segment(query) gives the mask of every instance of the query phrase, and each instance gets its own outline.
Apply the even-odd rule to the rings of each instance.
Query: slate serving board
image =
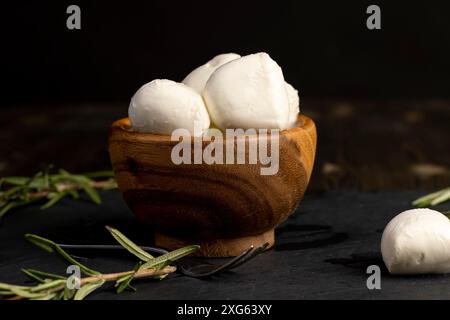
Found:
[[[301,205],[286,223],[278,228],[276,247],[230,273],[207,280],[200,280],[174,275],[163,281],[136,281],[135,286],[139,291],[117,295],[112,288],[107,288],[90,296],[89,299],[450,299],[450,275],[399,277],[390,276],[384,268],[379,249],[379,245],[383,228],[394,215],[410,207],[410,201],[423,193],[419,192],[396,192],[362,193],[354,191],[331,192],[307,194]],[[114,243],[103,226],[107,224],[118,228],[139,244],[152,244],[152,232],[137,222],[124,204],[119,193],[114,190],[102,192],[103,204],[98,207],[86,201],[65,200],[50,210],[40,211],[38,206],[18,210],[6,216],[0,224],[0,282],[26,283],[26,277],[20,273],[20,268],[33,268],[63,274],[65,270],[65,263],[55,256],[39,250],[22,238],[24,233],[34,233],[59,241],[74,243]],[[84,263],[105,272],[121,271],[134,266],[135,259],[126,254],[115,253],[92,257],[83,252]],[[381,290],[369,290],[366,285],[368,265],[381,266]]]

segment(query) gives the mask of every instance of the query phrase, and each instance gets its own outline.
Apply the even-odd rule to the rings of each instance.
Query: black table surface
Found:
[[[353,191],[331,191],[324,193],[308,193],[294,214],[276,231],[276,247],[231,272],[206,280],[195,279],[175,274],[162,281],[148,280],[135,281],[136,292],[128,292],[118,295],[108,286],[87,298],[91,299],[406,299],[450,299],[450,275],[402,276],[390,276],[384,266],[380,252],[380,240],[384,226],[398,213],[409,208],[411,200],[423,193],[413,191],[395,192],[364,193]],[[53,255],[38,249],[24,239],[24,233],[34,233],[58,241],[73,243],[114,243],[103,225],[116,226],[136,242],[142,245],[152,244],[152,232],[138,222],[124,204],[117,190],[102,192],[103,204],[98,206],[85,201],[64,200],[54,207],[46,211],[41,211],[38,206],[30,207],[12,212],[3,219],[0,226],[0,282],[17,283],[28,283],[25,276],[20,272],[20,268],[33,268],[62,274],[66,271],[64,261]],[[135,258],[126,254],[101,254],[97,252],[92,255],[84,252],[82,262],[103,272],[125,271],[134,268]],[[369,290],[366,285],[368,276],[366,268],[370,265],[378,265],[381,269],[381,290]]]

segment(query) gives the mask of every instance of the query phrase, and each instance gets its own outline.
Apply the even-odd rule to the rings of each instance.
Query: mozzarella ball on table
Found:
[[[421,274],[450,273],[450,220],[440,212],[428,209],[414,209],[403,212],[392,219],[386,227],[383,233],[381,243],[381,248],[383,259],[388,269],[391,274]]]
[[[129,117],[133,130],[137,132],[150,133],[165,135],[171,135],[174,130],[181,128],[188,130],[192,136],[197,136],[202,135],[209,127],[210,123],[210,119],[202,97],[193,89],[183,84],[164,79],[151,81],[140,88],[132,98],[129,108]]]

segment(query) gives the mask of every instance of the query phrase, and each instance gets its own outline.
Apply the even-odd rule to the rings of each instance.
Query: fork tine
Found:
[[[236,264],[247,256],[255,249],[252,245],[251,247],[240,254],[240,255],[233,258],[231,260],[224,264],[209,272],[205,273],[198,273],[192,272],[182,266],[181,265],[179,269],[183,274],[191,277],[200,278],[208,277],[226,270],[232,265]]]
[[[73,244],[68,244],[58,243],[58,244],[61,248],[70,250],[70,249],[87,251],[92,250],[106,250],[104,251],[113,250],[118,250],[123,251],[127,250],[122,246],[120,245],[116,245],[94,244],[79,244],[81,245]],[[168,253],[168,251],[164,249],[160,248],[145,246],[140,246],[141,249],[150,253],[164,254]]]
[[[229,265],[225,271],[227,271],[236,268],[245,263],[246,263],[264,251],[269,245],[269,243],[266,243],[259,247],[258,247],[251,252],[251,254],[246,255],[246,257],[245,258],[238,261],[230,266]]]
[[[237,263],[238,263],[246,257],[253,252],[254,248],[252,245],[251,247],[242,252],[240,255],[233,258],[229,261],[216,269],[210,272],[210,275],[216,274],[223,271],[227,270],[231,266],[236,264]]]
[[[216,272],[219,272],[228,270],[231,268],[233,268],[233,266],[239,264],[249,256],[256,250],[253,245],[247,249],[240,254],[240,255],[235,257],[225,264],[220,267]]]
[[[218,271],[222,272],[226,272],[230,270],[234,269],[243,264],[249,261],[262,252],[266,249],[269,244],[265,242],[265,244],[259,247],[255,248],[252,245],[251,250],[248,249],[244,252],[247,254],[243,255],[239,255],[240,259],[236,259],[219,270]]]

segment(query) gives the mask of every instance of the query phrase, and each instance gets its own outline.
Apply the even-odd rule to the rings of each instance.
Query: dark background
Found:
[[[311,189],[354,188],[371,190],[417,188],[432,189],[450,184],[450,2],[372,1],[230,1],[30,1],[3,3],[0,12],[2,97],[0,103],[0,175],[30,174],[50,163],[75,171],[86,171],[108,168],[107,136],[110,123],[118,118],[126,116],[129,99],[141,85],[156,78],[167,78],[180,81],[193,69],[221,52],[234,52],[243,55],[265,50],[282,66],[286,79],[300,91],[302,112],[314,119],[319,130],[319,145]],[[66,25],[66,7],[74,3],[81,7],[82,30],[67,30]],[[381,7],[382,30],[366,29],[366,7],[374,3]]]
[[[2,105],[76,101],[127,101],[139,86],[155,78],[167,78],[180,81],[194,68],[220,53],[235,52],[243,55],[265,50],[282,66],[287,80],[300,89],[303,97],[363,97],[368,98],[449,97],[450,69],[450,2],[418,2],[336,1],[181,1],[165,0],[161,1],[33,1],[2,5],[2,77],[4,81]],[[66,9],[69,4],[78,4],[82,11],[82,28],[79,32],[66,29]],[[366,9],[369,4],[378,4],[382,10],[382,29],[373,31],[366,29]]]

